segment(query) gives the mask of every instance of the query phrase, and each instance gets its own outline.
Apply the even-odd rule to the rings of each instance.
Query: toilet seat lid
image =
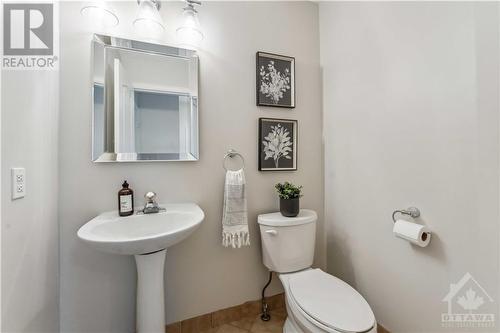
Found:
[[[375,324],[375,317],[369,305],[363,297],[353,288],[343,281],[318,269],[314,269],[298,273],[289,277],[289,286],[292,297],[304,312],[322,324],[334,329],[345,332],[365,332],[370,330]]]

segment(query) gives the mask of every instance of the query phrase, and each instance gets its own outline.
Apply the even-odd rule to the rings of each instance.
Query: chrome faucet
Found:
[[[162,210],[166,210],[163,208],[159,207],[158,203],[156,201],[156,193],[154,192],[147,192],[144,197],[145,197],[145,205],[142,211],[142,213],[147,214],[157,213]]]

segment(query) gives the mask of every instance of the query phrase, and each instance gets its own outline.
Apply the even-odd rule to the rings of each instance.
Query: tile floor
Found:
[[[265,322],[260,319],[260,315],[254,317],[242,318],[241,320],[222,325],[203,332],[204,333],[283,333],[283,327],[286,317],[286,309],[278,309],[271,312],[271,321]],[[391,333],[383,327],[379,325],[377,329],[378,333]]]
[[[245,318],[235,321],[216,327],[204,332],[209,333],[282,333],[286,315],[285,309],[278,309],[271,312],[271,321],[265,322],[260,319],[260,315]]]

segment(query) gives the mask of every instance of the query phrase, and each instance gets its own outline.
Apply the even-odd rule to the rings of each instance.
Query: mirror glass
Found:
[[[199,159],[198,144],[198,58],[196,51],[168,46],[136,41],[101,35],[95,35],[92,45],[93,59],[93,85],[92,89],[93,103],[93,127],[92,160],[96,162],[170,161],[193,161]]]

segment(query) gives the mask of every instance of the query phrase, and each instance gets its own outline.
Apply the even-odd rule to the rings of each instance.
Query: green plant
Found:
[[[302,186],[301,185],[297,186],[291,183],[287,182],[286,182],[282,184],[278,182],[275,186],[276,189],[280,198],[283,199],[291,199],[298,198],[302,197],[301,190],[302,190]]]

